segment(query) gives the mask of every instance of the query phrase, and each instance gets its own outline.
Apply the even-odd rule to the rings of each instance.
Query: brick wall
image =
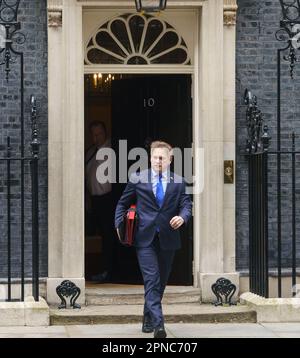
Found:
[[[275,37],[275,33],[279,28],[279,22],[281,18],[281,11],[279,0],[264,1],[260,0],[238,0],[239,6],[237,20],[237,102],[236,110],[237,116],[237,204],[236,222],[237,242],[237,269],[246,269],[248,264],[248,198],[247,161],[243,154],[246,138],[245,115],[245,107],[243,103],[243,95],[245,88],[250,89],[258,98],[258,104],[270,129],[270,133],[272,137],[271,148],[275,149],[277,144],[276,137],[277,109],[276,105],[277,93],[277,49],[285,47],[285,43],[278,42]],[[283,63],[282,68],[282,148],[291,149],[291,141],[289,137],[293,129],[300,135],[299,106],[297,102],[300,86],[299,76],[300,65],[298,64],[294,81],[289,78],[289,63]],[[282,180],[283,184],[282,195],[283,206],[282,211],[282,254],[284,267],[290,265],[291,259],[291,234],[292,230],[291,223],[291,166],[286,156],[282,163]],[[271,266],[275,263],[277,255],[277,217],[276,200],[277,196],[276,175],[276,163],[274,159],[270,162],[270,186],[269,221]],[[299,138],[296,148],[300,148]],[[299,201],[299,188],[297,194],[297,201]],[[297,177],[300,178],[300,173],[297,169]],[[296,219],[299,223],[299,215]],[[299,178],[296,183],[300,184]]]
[[[25,132],[26,138],[25,143],[26,154],[29,155],[31,130],[30,121],[30,106],[29,102],[31,93],[36,96],[38,105],[38,115],[39,137],[41,144],[41,149],[39,169],[40,175],[39,180],[40,246],[40,267],[42,276],[47,276],[47,31],[46,0],[21,0],[18,20],[21,22],[21,31],[26,37],[26,43],[15,48],[24,53],[24,73],[25,89],[24,93],[25,107]],[[6,152],[6,137],[10,136],[14,155],[19,155],[20,151],[20,60],[16,55],[16,61],[12,66],[9,83],[6,84],[4,68],[0,65],[0,156],[4,156]],[[20,165],[15,162],[12,167],[13,174],[11,199],[12,203],[12,263],[14,276],[19,276],[20,248]],[[0,170],[0,278],[7,277],[7,227],[6,184],[5,173],[6,167],[2,162]],[[31,213],[29,169],[26,167],[25,183],[26,187],[25,218],[25,260],[27,277],[31,272]]]

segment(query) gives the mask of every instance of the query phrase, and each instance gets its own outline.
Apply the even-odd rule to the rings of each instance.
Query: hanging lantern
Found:
[[[158,12],[166,9],[167,1],[168,0],[135,0],[137,12]]]

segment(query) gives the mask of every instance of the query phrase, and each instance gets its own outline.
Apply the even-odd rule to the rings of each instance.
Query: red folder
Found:
[[[130,247],[134,245],[134,238],[138,222],[138,216],[136,210],[136,205],[131,205],[130,207],[125,214],[124,217],[123,223],[120,225],[119,230],[119,239],[121,244],[125,246]]]

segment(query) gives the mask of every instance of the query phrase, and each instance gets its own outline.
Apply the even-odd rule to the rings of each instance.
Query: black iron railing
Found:
[[[278,163],[280,163],[279,168],[285,163],[285,175],[289,177],[289,183],[282,184],[282,170],[278,171],[278,164],[277,167],[277,233],[277,275],[278,277],[277,285],[278,298],[283,296],[282,284],[283,272],[283,267],[287,268],[287,271],[290,271],[292,280],[291,285],[291,290],[294,296],[297,294],[295,289],[297,282],[297,246],[296,242],[297,236],[297,231],[296,220],[297,222],[296,199],[297,190],[296,183],[296,171],[300,166],[299,156],[300,152],[296,150],[295,140],[296,136],[294,131],[290,137],[291,141],[290,150],[269,151],[268,154],[269,158],[275,157]],[[282,199],[282,192],[289,184],[291,188],[287,200],[291,207],[291,212],[290,210],[291,217],[289,225],[290,231],[288,239],[288,245],[290,246],[291,258],[288,258],[291,265],[283,265],[283,249],[282,251],[283,244],[282,240],[283,234],[283,228],[282,217],[286,215],[285,211],[287,208],[287,204],[283,204]],[[286,262],[287,257],[284,258]]]
[[[1,84],[8,84],[11,77],[20,84],[15,89],[15,106],[19,106],[19,115],[20,127],[20,135],[16,131],[16,135],[7,137],[6,144],[6,154],[0,158],[0,164],[5,166],[5,180],[1,181],[0,191],[6,194],[6,205],[0,201],[0,207],[6,206],[6,230],[1,232],[7,243],[7,301],[18,300],[24,301],[25,293],[25,273],[25,253],[28,245],[25,241],[27,226],[25,231],[25,221],[31,221],[32,246],[32,289],[35,300],[39,298],[39,236],[38,213],[38,162],[39,148],[36,111],[36,99],[31,95],[31,121],[32,127],[31,156],[26,154],[25,145],[24,100],[24,54],[20,51],[20,47],[25,41],[25,35],[20,32],[21,24],[18,20],[18,13],[20,0],[0,0],[0,68],[4,68],[5,80]],[[12,288],[15,281],[21,283],[20,298],[13,295]],[[29,196],[31,196],[32,212],[29,220],[27,206]],[[5,111],[1,108],[0,119],[5,119],[9,114],[5,115]],[[28,171],[31,179],[26,183]],[[16,138],[20,138],[17,144]]]
[[[277,274],[277,296],[282,297],[282,275],[283,268],[290,272],[291,280],[291,290],[296,296],[297,270],[297,202],[296,197],[297,191],[297,169],[300,170],[300,151],[296,150],[295,140],[296,136],[294,132],[290,136],[291,143],[290,150],[269,151],[270,139],[267,126],[263,124],[262,114],[257,106],[257,98],[246,89],[245,97],[248,135],[246,149],[248,161],[249,205],[249,277],[250,291],[264,297],[269,297],[269,283],[270,269]],[[285,257],[283,266],[282,233],[283,229],[282,218],[289,215],[288,225],[286,243],[290,248],[289,257]],[[273,226],[271,234],[269,228],[269,205],[277,208],[277,214],[274,218],[276,225],[276,231]],[[272,250],[272,258],[269,248],[270,241],[276,249],[276,261]],[[281,200],[283,189],[288,192],[285,203]],[[285,181],[284,188],[281,184],[283,173],[289,182]],[[268,190],[273,184],[272,202]],[[284,172],[280,167],[284,162]],[[273,162],[272,168],[268,163]],[[270,180],[271,175],[274,180]]]
[[[12,149],[11,138],[7,136],[6,156],[0,159],[0,163],[6,164],[6,207],[7,213],[6,218],[7,260],[7,301],[13,301],[17,300],[24,301],[25,295],[25,232],[21,227],[20,234],[20,258],[19,262],[20,270],[20,278],[21,292],[20,297],[13,297],[12,292],[13,281],[12,272],[17,270],[16,263],[19,260],[15,260],[17,252],[12,250],[12,240],[16,238],[12,234],[12,228],[15,223],[13,219],[13,215],[16,211],[12,203],[12,181],[16,174],[16,167],[26,169],[26,167],[30,167],[31,187],[27,189],[24,194],[28,192],[31,196],[31,203],[32,211],[31,215],[32,251],[32,294],[37,302],[39,298],[39,219],[38,215],[39,211],[38,204],[38,163],[39,147],[36,114],[36,99],[31,95],[31,111],[32,129],[31,156],[26,157],[17,155],[12,155]],[[22,217],[21,225],[24,225],[24,217]],[[21,180],[21,187],[24,187],[24,182]],[[24,203],[20,207],[24,207]],[[17,279],[14,274],[14,279]]]
[[[38,165],[39,157],[39,148],[40,144],[38,140],[37,116],[36,101],[34,97],[35,96],[31,96],[31,108],[32,130],[31,153],[30,163],[31,169],[31,185],[32,207],[32,249],[32,291],[34,299],[37,301],[39,300],[39,207],[38,203],[39,197]]]
[[[246,148],[248,160],[249,202],[249,267],[250,291],[257,294],[267,297],[269,293],[268,288],[269,271],[268,270],[268,149],[270,139],[267,126],[263,126],[263,121],[262,114],[258,108],[257,103],[257,98],[252,95],[250,91],[246,90],[244,98],[247,109],[246,118],[247,124],[248,136]]]

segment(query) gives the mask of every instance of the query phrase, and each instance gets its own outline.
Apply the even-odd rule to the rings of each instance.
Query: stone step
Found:
[[[86,286],[86,305],[142,305],[144,302],[144,291],[143,286],[135,285],[119,285],[107,284],[91,285],[92,284]],[[168,286],[165,292],[163,302],[165,304],[196,303],[199,303],[200,299],[200,293],[199,289],[189,286]]]
[[[143,309],[143,305],[93,305],[86,306],[81,309],[73,309],[59,310],[56,308],[50,308],[50,325],[78,325],[101,324],[121,324],[138,323],[142,322]],[[210,304],[188,303],[186,304],[178,304],[164,305],[163,309],[166,323],[256,323],[256,312],[243,305],[216,307]]]

